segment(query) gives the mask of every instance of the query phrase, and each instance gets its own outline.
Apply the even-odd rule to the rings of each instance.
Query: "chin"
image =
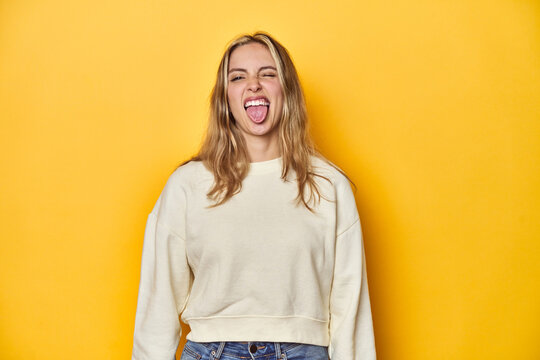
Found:
[[[248,133],[252,135],[259,136],[263,136],[268,135],[276,131],[276,129],[270,125],[267,126],[263,121],[262,125],[256,126],[257,125],[254,126],[252,125],[248,127]]]

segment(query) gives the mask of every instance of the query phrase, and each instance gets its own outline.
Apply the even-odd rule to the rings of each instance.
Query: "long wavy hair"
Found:
[[[211,93],[209,122],[205,137],[198,153],[178,166],[179,167],[191,161],[202,161],[204,165],[214,176],[214,184],[207,194],[208,198],[215,202],[211,207],[219,206],[241,191],[243,180],[249,172],[250,161],[245,140],[238,127],[230,109],[227,96],[229,58],[236,48],[251,43],[258,43],[266,46],[275,61],[279,80],[281,84],[284,98],[282,116],[278,124],[279,138],[279,148],[282,158],[282,168],[281,179],[286,181],[289,172],[292,168],[296,174],[298,193],[296,200],[297,205],[303,204],[309,211],[314,212],[310,205],[320,201],[321,194],[314,177],[320,177],[332,182],[326,177],[314,172],[310,156],[316,156],[334,167],[352,183],[349,177],[340,169],[324,157],[315,146],[309,134],[307,113],[304,96],[296,69],[286,48],[264,31],[239,36],[228,45],[219,65],[216,81]]]

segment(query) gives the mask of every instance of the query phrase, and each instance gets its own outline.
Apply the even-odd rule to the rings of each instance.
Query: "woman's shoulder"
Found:
[[[328,159],[322,155],[312,155],[311,157],[313,170],[316,174],[324,176],[328,178],[334,184],[347,182],[348,180],[344,174],[344,171],[338,166]]]
[[[323,172],[331,179],[333,196],[332,199],[336,201],[338,220],[338,233],[340,234],[358,219],[358,213],[356,205],[356,201],[353,190],[347,174],[339,167],[335,164],[323,157],[314,159],[313,164],[320,171],[314,170],[320,174]]]
[[[205,175],[204,166],[202,161],[193,160],[189,160],[177,166],[177,167],[171,174],[168,181],[176,185],[183,186],[188,186],[192,184],[196,183],[202,180]]]

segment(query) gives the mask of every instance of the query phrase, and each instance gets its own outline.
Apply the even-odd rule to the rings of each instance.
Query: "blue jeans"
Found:
[[[182,353],[180,360],[283,360],[329,360],[328,347],[310,344],[282,342],[196,342],[187,340]]]

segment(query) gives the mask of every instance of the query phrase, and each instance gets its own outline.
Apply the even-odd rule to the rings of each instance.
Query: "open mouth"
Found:
[[[244,103],[244,107],[246,110],[248,117],[254,122],[258,124],[264,121],[267,115],[270,103],[267,98],[263,97],[259,97],[257,98],[253,98],[249,99]]]

